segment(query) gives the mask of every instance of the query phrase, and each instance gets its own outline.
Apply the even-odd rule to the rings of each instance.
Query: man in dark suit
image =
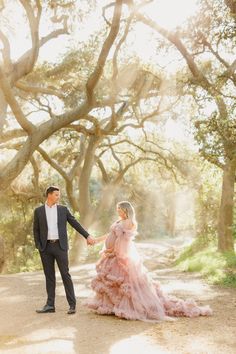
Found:
[[[95,241],[89,234],[80,224],[69,211],[67,207],[58,204],[60,197],[60,192],[59,187],[51,186],[47,188],[46,193],[47,198],[45,204],[35,209],[34,214],[33,230],[35,243],[36,247],[39,251],[41,259],[46,280],[47,300],[46,305],[41,309],[35,311],[38,313],[44,313],[55,312],[55,289],[56,285],[55,272],[55,260],[56,260],[63,282],[69,307],[68,314],[74,314],[76,311],[76,300],[71,276],[69,272],[68,251],[67,222],[79,233],[86,238],[88,245],[93,245]]]

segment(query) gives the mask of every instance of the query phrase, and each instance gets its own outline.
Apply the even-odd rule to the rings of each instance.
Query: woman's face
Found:
[[[121,219],[127,219],[127,216],[124,210],[123,210],[118,206],[117,208],[117,212]]]

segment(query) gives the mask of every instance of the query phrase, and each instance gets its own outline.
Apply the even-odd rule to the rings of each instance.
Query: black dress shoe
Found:
[[[71,306],[68,311],[67,314],[75,314],[76,313],[76,309],[75,306]]]
[[[53,313],[55,312],[55,308],[54,306],[46,305],[41,309],[40,310],[36,310],[37,313]]]

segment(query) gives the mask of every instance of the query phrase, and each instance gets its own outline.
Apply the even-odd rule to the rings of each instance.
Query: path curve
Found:
[[[65,299],[63,286],[59,274],[57,278],[57,291],[56,314],[35,314],[35,309],[41,307],[44,303],[45,293],[44,276],[41,272],[0,275],[0,354],[7,354],[97,354],[146,354],[236,354],[236,289],[223,288],[207,285],[197,273],[182,273],[169,266],[171,259],[180,246],[176,243],[166,241],[155,243],[139,243],[138,247],[145,260],[145,264],[152,274],[153,278],[161,281],[163,290],[183,298],[192,297],[196,299],[199,304],[209,304],[213,309],[215,315],[207,318],[203,317],[191,319],[187,318],[179,318],[172,322],[165,322],[153,324],[137,321],[130,321],[119,319],[113,316],[99,316],[80,305],[87,296],[91,295],[90,284],[91,279],[95,272],[95,263],[84,263],[77,267],[70,268],[79,302],[76,315],[68,316],[66,312],[68,307]]]

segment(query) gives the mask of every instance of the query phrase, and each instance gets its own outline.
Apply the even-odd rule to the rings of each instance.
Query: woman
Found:
[[[134,209],[130,203],[125,200],[117,204],[117,211],[119,216],[119,220],[112,224],[110,230],[109,234],[103,236],[96,239],[96,243],[100,242],[105,240],[105,246],[102,252],[101,258],[96,265],[97,275],[92,281],[91,285],[96,294],[94,298],[88,301],[86,305],[100,314],[113,314],[119,317],[132,320],[157,321],[171,318],[168,316],[184,316],[191,317],[211,315],[212,311],[208,306],[200,307],[192,300],[185,301],[181,299],[163,294],[161,289],[159,283],[155,282],[148,276],[146,268],[143,265],[133,241],[136,234],[137,226]]]

